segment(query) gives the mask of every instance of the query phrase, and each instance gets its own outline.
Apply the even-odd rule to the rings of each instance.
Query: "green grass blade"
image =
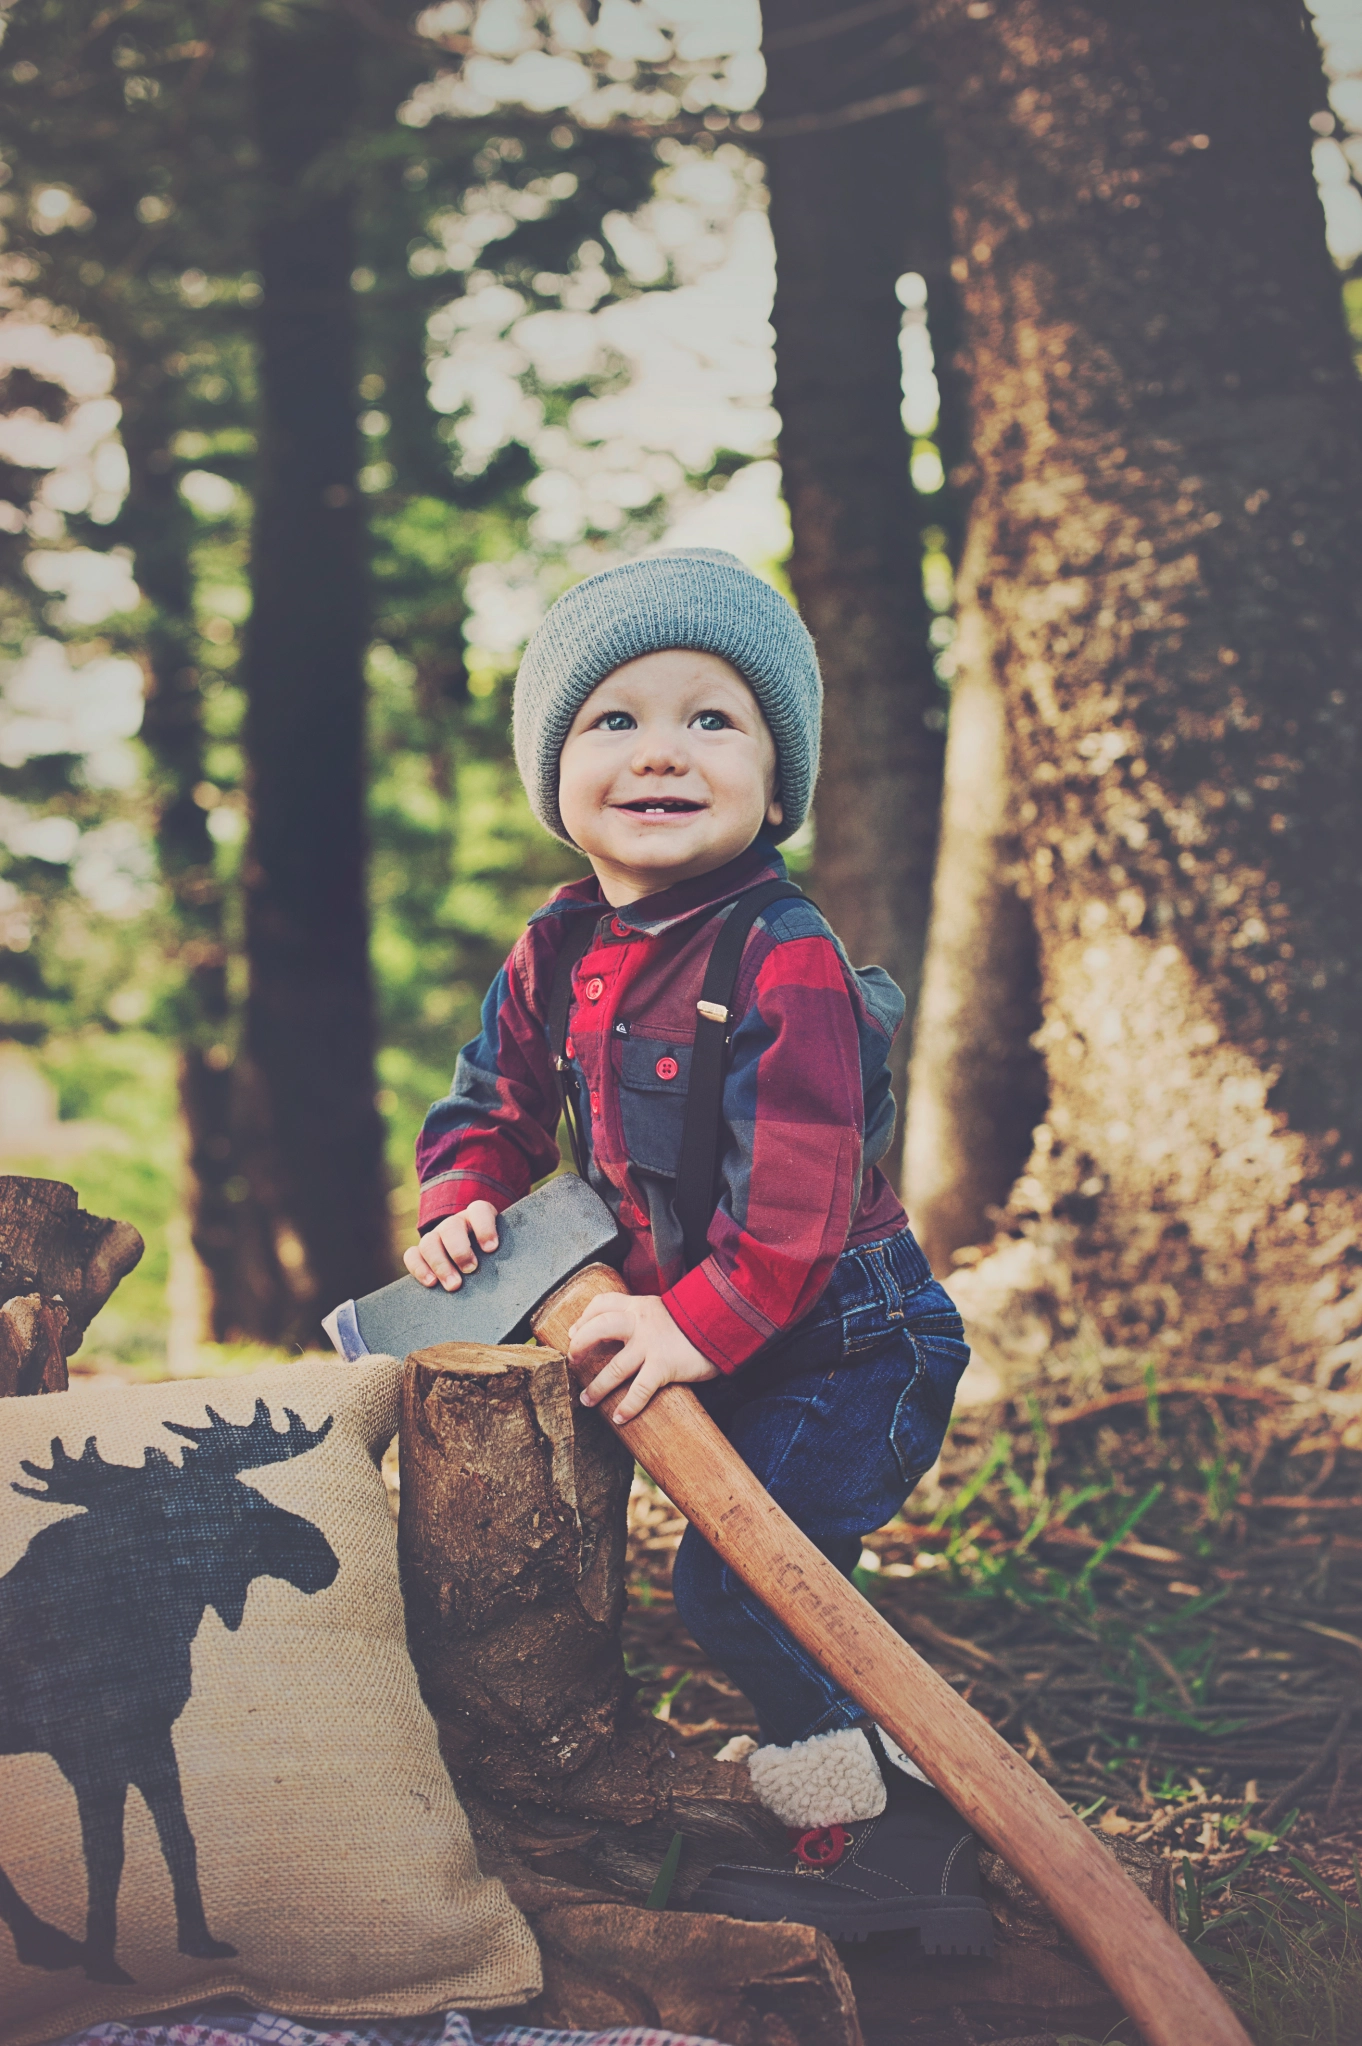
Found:
[[[1296,1856],[1288,1855],[1288,1862],[1298,1875],[1323,1897],[1340,1916],[1346,1925],[1350,1916],[1350,1908],[1342,1897],[1329,1885]]]
[[[683,1836],[677,1831],[673,1836],[654,1883],[646,1901],[646,1908],[654,1910],[666,1909],[683,1848]]]
[[[1086,1586],[1094,1572],[1131,1532],[1166,1489],[1164,1483],[1160,1482],[1152,1486],[1142,1499],[1131,1511],[1107,1540],[1099,1546],[1080,1571],[1077,1582],[1081,1586]]]

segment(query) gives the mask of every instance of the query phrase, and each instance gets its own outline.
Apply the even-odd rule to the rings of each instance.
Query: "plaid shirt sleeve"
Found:
[[[724,1190],[709,1232],[710,1255],[663,1295],[664,1303],[687,1338],[725,1374],[737,1369],[764,1343],[810,1311],[844,1248],[860,1196],[864,1149],[862,1069],[857,1019],[837,948],[828,936],[798,935],[774,944],[758,969],[753,996],[732,1036],[723,1107],[731,1143],[724,1164]]]
[[[559,1164],[557,1133],[560,1109],[546,1032],[531,1003],[532,933],[524,934],[484,998],[480,1034],[460,1051],[450,1093],[428,1111],[417,1145],[417,1169],[421,1187],[419,1225],[422,1231],[477,1199],[488,1201],[500,1212],[527,1193]]]

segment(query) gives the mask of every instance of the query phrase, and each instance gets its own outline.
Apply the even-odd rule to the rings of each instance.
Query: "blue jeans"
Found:
[[[812,1313],[730,1377],[693,1388],[728,1439],[797,1526],[847,1576],[856,1568],[863,1536],[889,1521],[940,1453],[956,1386],[969,1357],[959,1316],[909,1230],[894,1237],[844,1252]],[[673,1587],[676,1610],[693,1638],[742,1690],[755,1708],[764,1741],[784,1745],[855,1723],[864,1713],[701,1538],[689,1527],[674,1560]]]

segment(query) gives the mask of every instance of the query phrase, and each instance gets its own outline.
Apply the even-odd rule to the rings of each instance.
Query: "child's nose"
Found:
[[[684,732],[663,729],[640,730],[631,765],[636,772],[684,772],[689,764]]]

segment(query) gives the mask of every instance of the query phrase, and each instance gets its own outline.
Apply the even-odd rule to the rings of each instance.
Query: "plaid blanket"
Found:
[[[167,2021],[142,2024],[102,2023],[66,2037],[58,2046],[716,2046],[714,2041],[643,2026],[601,2031],[548,2030],[516,2025],[480,2024],[476,2015],[453,2010],[422,2018],[371,2024],[315,2027],[269,2012],[208,2010]]]

